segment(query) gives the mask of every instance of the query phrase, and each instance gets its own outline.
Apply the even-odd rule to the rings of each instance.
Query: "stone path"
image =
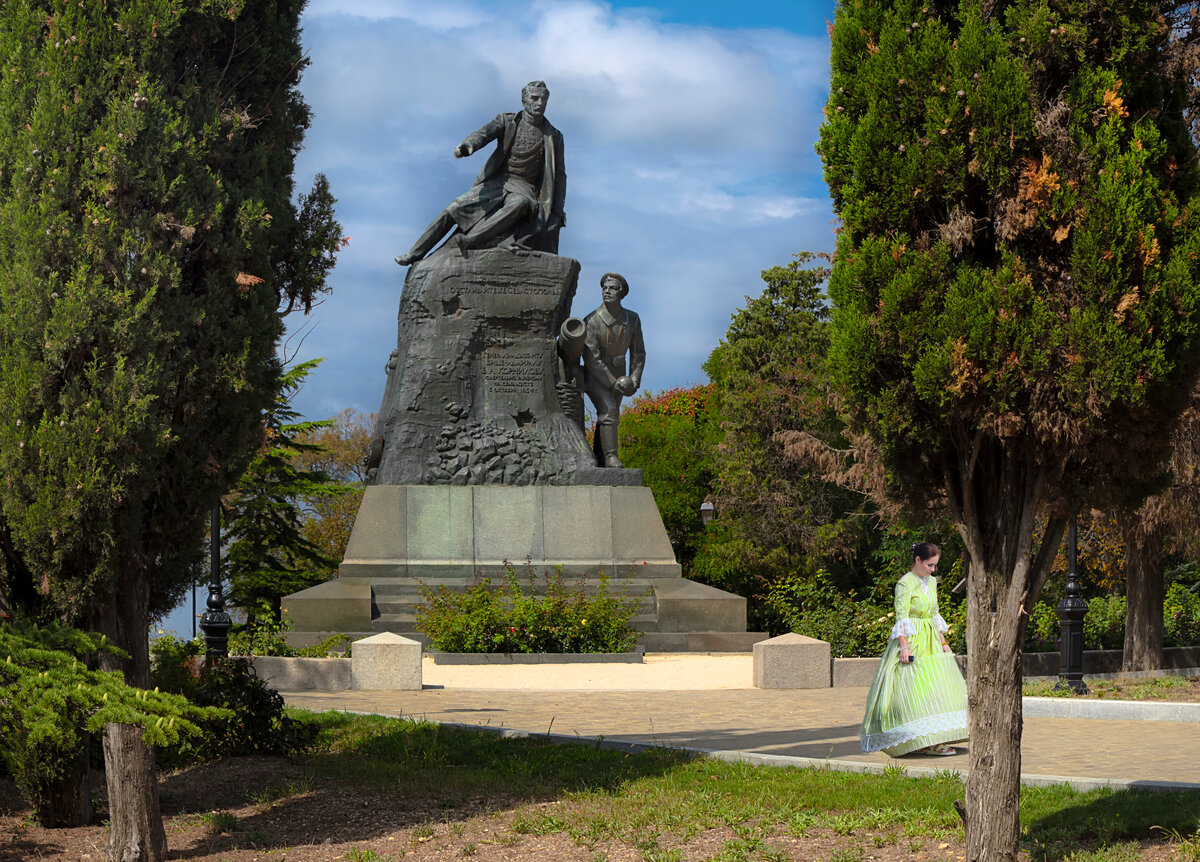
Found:
[[[318,710],[332,709],[427,718],[433,721],[562,738],[604,739],[613,743],[663,745],[700,749],[730,758],[801,764],[824,763],[834,768],[876,772],[888,763],[900,762],[913,774],[935,769],[966,769],[966,746],[957,758],[907,757],[895,762],[883,754],[862,754],[857,736],[867,691],[864,687],[787,691],[758,690],[741,680],[750,656],[676,658],[657,662],[659,669],[583,665],[487,668],[434,667],[427,658],[424,691],[287,692],[288,704]],[[1081,788],[1103,785],[1187,785],[1200,791],[1200,723],[1062,718],[1025,718],[1022,749],[1023,779],[1028,783],[1070,783]],[[623,679],[634,682],[639,690],[615,688]],[[667,688],[687,679],[691,688]],[[727,659],[743,659],[741,667]]]

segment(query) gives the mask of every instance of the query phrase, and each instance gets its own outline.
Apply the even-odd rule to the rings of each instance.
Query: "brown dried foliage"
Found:
[[[1052,160],[1050,154],[1043,154],[1041,162],[1029,157],[1023,158],[1023,166],[1018,183],[1017,197],[1001,200],[998,206],[998,217],[997,230],[1000,237],[1008,242],[1016,239],[1022,232],[1031,228],[1036,224],[1038,216],[1049,209],[1051,196],[1060,186],[1060,176],[1051,169]]]
[[[879,520],[885,523],[897,520],[902,508],[887,495],[887,474],[877,447],[866,434],[845,430],[843,434],[851,445],[844,449],[836,448],[804,430],[783,430],[774,434],[774,440],[782,446],[785,459],[803,465],[824,481],[861,495],[875,507]]]

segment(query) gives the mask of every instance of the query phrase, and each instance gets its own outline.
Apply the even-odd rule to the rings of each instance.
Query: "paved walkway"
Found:
[[[646,665],[555,665],[495,667],[437,667],[426,657],[424,691],[288,692],[287,703],[316,710],[332,709],[427,718],[432,721],[561,738],[603,739],[616,744],[664,745],[704,750],[726,758],[780,763],[819,764],[859,771],[877,771],[892,760],[885,755],[861,753],[857,736],[867,691],[864,687],[789,691],[752,689],[752,667],[749,655],[726,656],[648,656]],[[1025,718],[1022,748],[1023,780],[1031,784],[1068,782],[1081,788],[1103,785],[1186,785],[1200,791],[1200,769],[1194,753],[1200,749],[1200,722],[1142,721],[1066,718]],[[901,761],[912,775],[935,769],[965,770],[968,761],[965,752],[956,758],[906,757]]]

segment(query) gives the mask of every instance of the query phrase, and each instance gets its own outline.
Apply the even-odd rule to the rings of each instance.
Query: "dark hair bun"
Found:
[[[914,543],[911,547],[911,556],[924,561],[940,554],[939,548],[936,544],[929,542]]]

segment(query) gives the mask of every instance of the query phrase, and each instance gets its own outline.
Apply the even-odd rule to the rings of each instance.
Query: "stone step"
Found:
[[[394,595],[385,597],[377,596],[373,603],[375,609],[380,613],[389,613],[408,612],[413,610],[417,607],[426,604],[417,596],[408,596]],[[641,595],[633,595],[629,596],[613,596],[622,600],[635,603],[639,610],[644,613],[656,614],[656,603],[653,596]]]
[[[416,631],[415,614],[410,612],[390,612],[380,614],[372,620],[372,630],[378,632],[387,631],[407,635]],[[655,632],[658,624],[652,615],[641,614],[635,616],[630,620],[632,627],[642,632]]]
[[[751,652],[754,644],[768,639],[770,634],[763,632],[662,632],[643,630],[637,642],[649,652]]]
[[[372,580],[371,585],[374,596],[419,596],[421,589],[436,589],[443,587],[456,592],[464,592],[478,583],[475,579],[443,578],[417,579],[402,579]],[[652,579],[615,579],[607,581],[606,588],[608,593],[623,595],[652,592],[656,582]],[[526,580],[518,582],[522,591],[531,591],[535,594],[545,594],[547,585],[544,580],[535,580],[531,586]],[[589,592],[596,592],[600,586],[600,579],[590,578],[582,580],[583,587]],[[577,579],[563,582],[564,588],[575,589],[581,582]],[[503,582],[492,580],[492,586],[498,588]]]

